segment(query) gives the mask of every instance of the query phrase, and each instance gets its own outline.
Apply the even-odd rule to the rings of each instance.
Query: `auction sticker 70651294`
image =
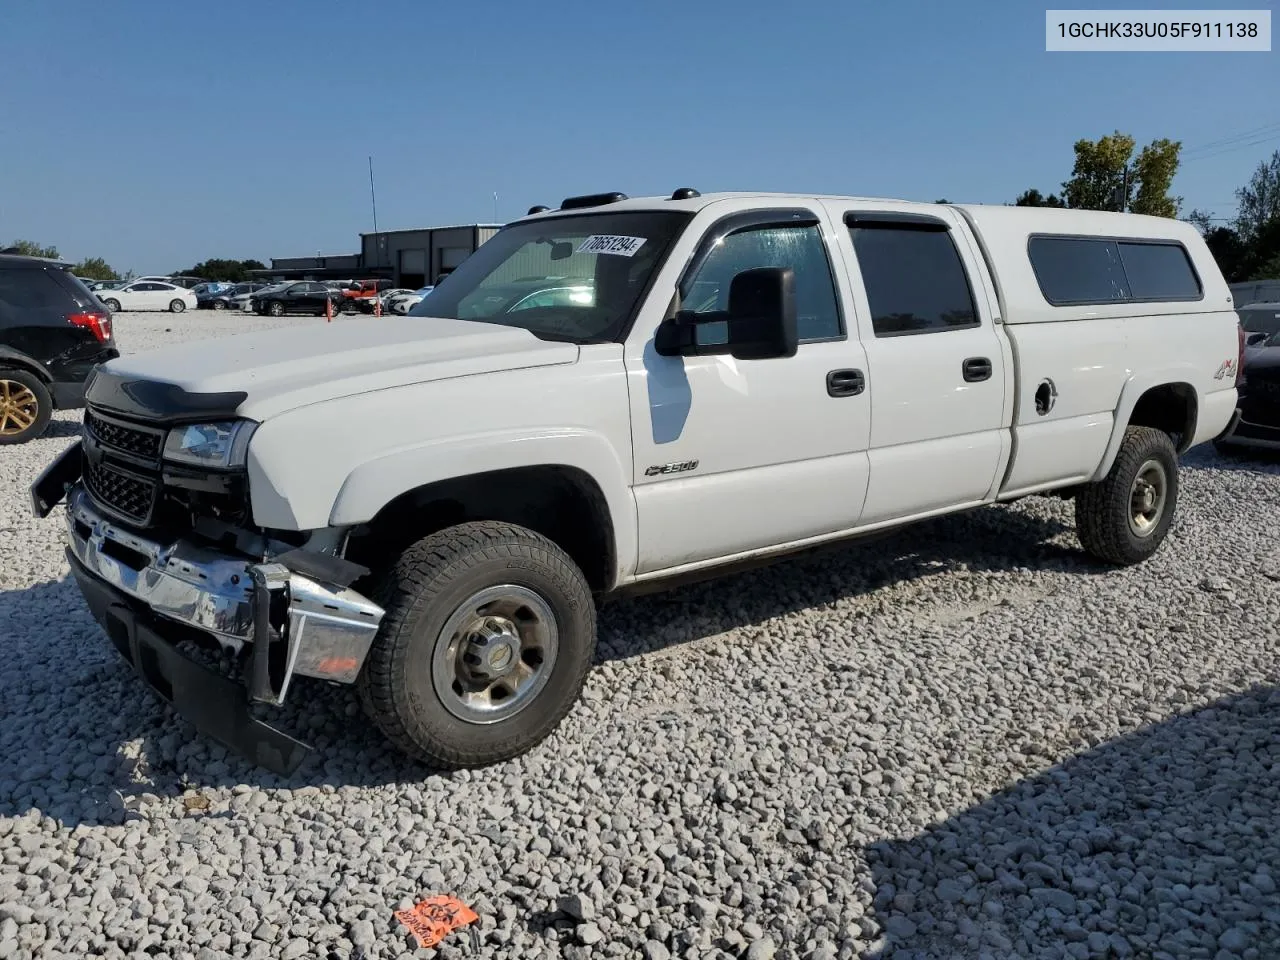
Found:
[[[611,235],[593,235],[584,239],[576,251],[580,253],[592,253],[618,255],[628,257],[633,256],[645,242],[647,238]]]

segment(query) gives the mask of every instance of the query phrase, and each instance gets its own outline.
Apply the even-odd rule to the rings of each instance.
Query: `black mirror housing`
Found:
[[[789,268],[756,268],[737,273],[731,282],[726,311],[698,313],[680,312],[664,321],[655,332],[654,351],[663,356],[729,355],[742,360],[794,357],[798,348],[798,330],[794,286],[794,271]],[[714,324],[725,324],[727,331],[725,340],[714,343],[699,343],[699,330],[709,328]]]
[[[735,275],[731,283],[728,306],[728,343],[731,355],[738,360],[794,357],[798,348],[798,329],[793,269],[769,267],[746,270]]]

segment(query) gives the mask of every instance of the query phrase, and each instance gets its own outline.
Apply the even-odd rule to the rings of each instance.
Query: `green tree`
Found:
[[[1238,206],[1235,228],[1247,243],[1254,243],[1269,225],[1280,221],[1280,151],[1275,151],[1270,158],[1259,165],[1247,185],[1236,190]]]
[[[73,273],[77,276],[94,280],[115,280],[119,279],[117,272],[103,259],[99,257],[84,258],[73,267]]]
[[[1205,242],[1228,283],[1232,283],[1245,280],[1250,269],[1248,249],[1234,229],[1224,226],[1219,226],[1207,230],[1204,235]]]
[[[1163,138],[1154,141],[1143,148],[1134,163],[1131,179],[1137,179],[1137,190],[1128,209],[1135,213],[1171,218],[1176,217],[1181,205],[1182,198],[1168,196],[1179,165],[1181,143]]]
[[[1172,217],[1177,215],[1182,198],[1170,197],[1168,193],[1178,168],[1181,143],[1161,138],[1144,147],[1136,159],[1131,163],[1136,142],[1132,136],[1117,131],[1093,141],[1082,139],[1074,143],[1075,161],[1071,178],[1063,183],[1063,195],[1069,208],[1103,210],[1123,210]]]
[[[1134,138],[1117,131],[1096,141],[1081,139],[1074,144],[1075,160],[1071,178],[1063,183],[1063,193],[1068,206],[1075,209],[1116,210],[1127,208],[1132,196],[1133,182],[1126,183],[1126,169],[1135,145]]]
[[[60,254],[55,246],[44,246],[36,242],[27,240],[16,240],[5,250],[9,252],[22,255],[52,259],[60,259]]]
[[[265,265],[255,259],[238,260],[228,259],[210,259],[195,265],[188,270],[180,271],[179,274],[202,277],[210,281],[239,282],[250,279],[249,271],[265,269]]]
[[[1038,189],[1032,188],[1017,196],[1014,206],[1063,208],[1067,205],[1055,194],[1042,195]]]

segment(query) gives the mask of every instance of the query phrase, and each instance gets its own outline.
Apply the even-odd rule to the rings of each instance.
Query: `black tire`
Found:
[[[387,611],[357,683],[365,710],[395,747],[412,757],[439,768],[477,767],[503,761],[524,753],[549,736],[576,702],[593,658],[595,643],[595,609],[590,589],[580,569],[566,553],[545,537],[519,526],[489,521],[464,523],[430,535],[407,548],[384,578],[375,595]],[[433,662],[439,636],[451,617],[485,588],[510,584],[535,593],[553,615],[559,646],[544,683],[514,715],[488,723],[470,722],[455,715],[437,692]]]
[[[113,313],[120,312],[121,308],[119,301],[114,298],[104,298],[102,301],[109,311]]]
[[[1170,437],[1162,431],[1148,427],[1128,427],[1112,468],[1102,481],[1081,485],[1076,497],[1076,520],[1078,537],[1085,550],[1097,558],[1114,565],[1131,565],[1145,560],[1154,554],[1167,535],[1175,513],[1178,493],[1177,454]],[[1165,486],[1158,515],[1151,518],[1144,532],[1135,529],[1135,498],[1138,494],[1136,487],[1140,473],[1145,476],[1162,468]]]
[[[29,371],[10,368],[0,368],[0,445],[20,444],[37,438],[45,432],[51,417],[53,406],[51,395],[43,381]]]
[[[176,314],[184,312],[186,309],[186,305],[184,301],[179,299],[173,299],[169,305],[169,312]]]
[[[211,306],[216,311],[225,310],[227,306],[226,302],[219,300],[213,300]]]
[[[268,307],[268,312],[272,317],[282,317],[285,311],[283,304],[278,301],[272,301]]]

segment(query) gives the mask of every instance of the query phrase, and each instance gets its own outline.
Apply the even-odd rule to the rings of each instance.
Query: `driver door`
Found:
[[[834,280],[831,228],[820,210],[798,209],[748,210],[712,222],[676,290],[653,292],[646,304],[660,311],[676,292],[683,310],[702,312],[725,310],[730,282],[738,272],[759,267],[789,267],[794,271],[800,343],[795,357],[740,361],[728,355],[665,357],[656,353],[652,336],[662,316],[643,315],[626,347],[634,455],[634,489],[639,525],[638,575],[732,558],[849,529],[857,524],[868,485],[869,397],[858,385],[867,365],[858,337],[849,335],[853,314],[847,294]]]

